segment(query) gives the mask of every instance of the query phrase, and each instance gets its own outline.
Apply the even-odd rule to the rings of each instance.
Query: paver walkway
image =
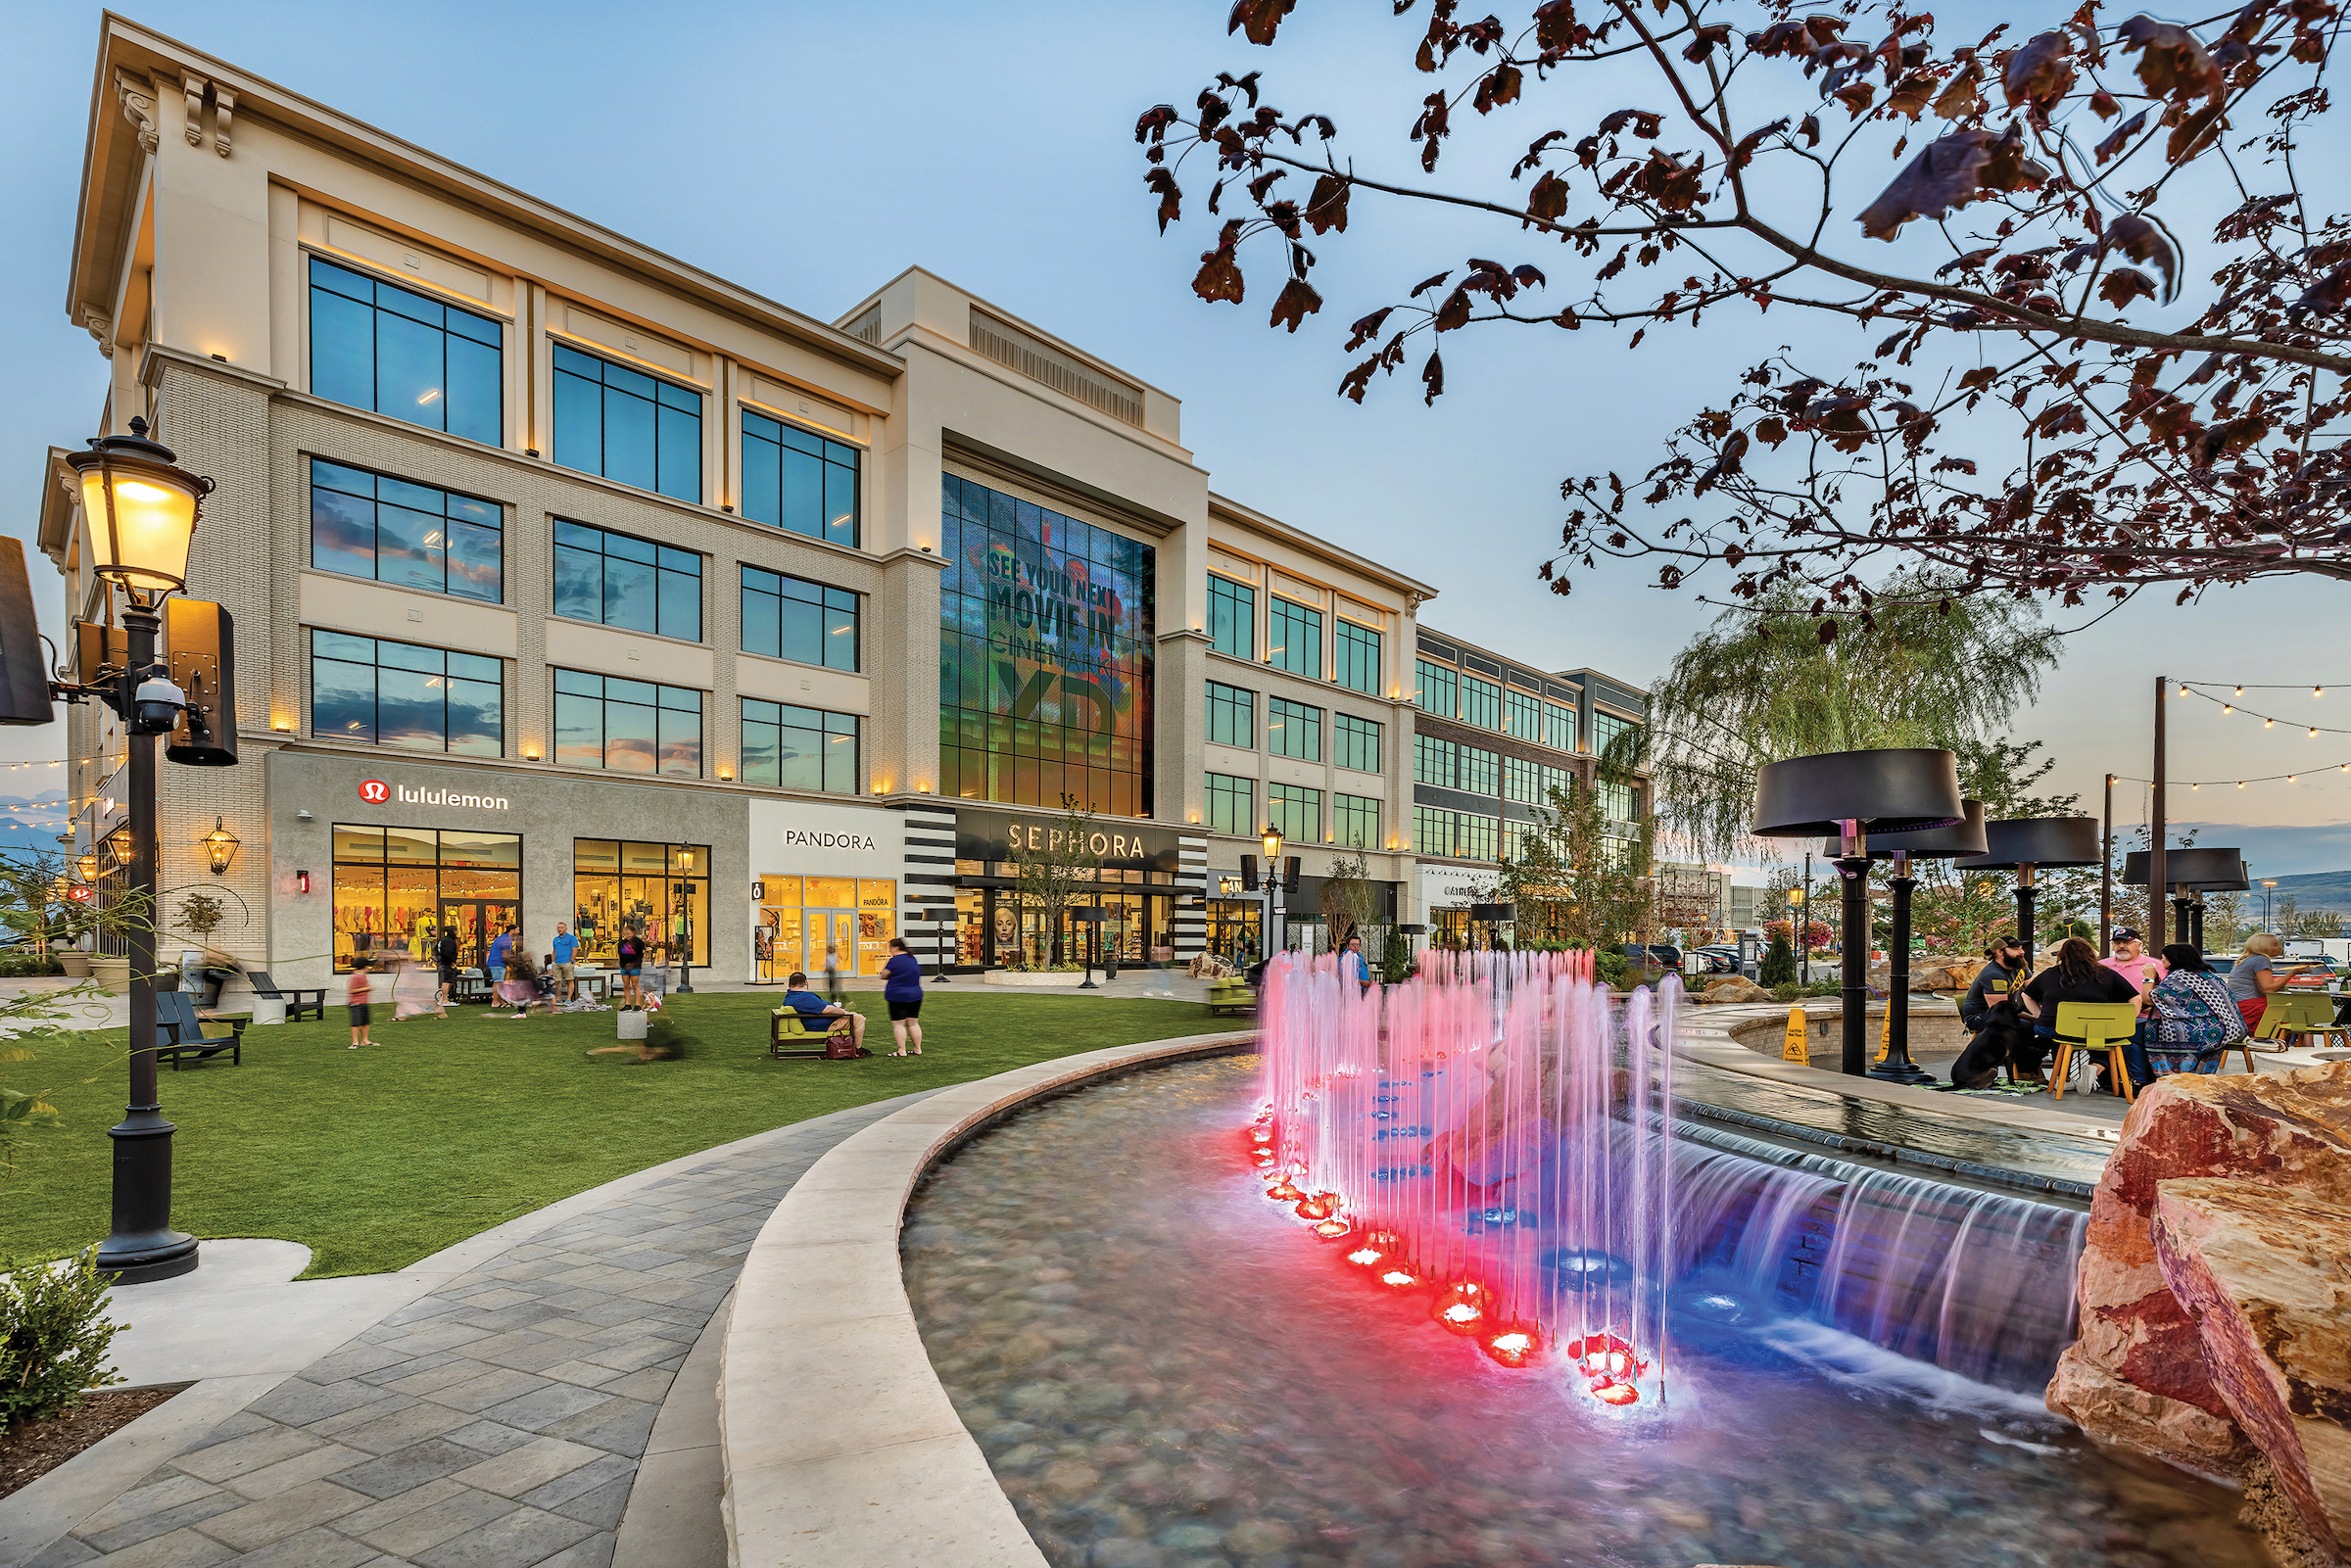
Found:
[[[605,1568],[652,1425],[680,1366],[731,1287],[757,1230],[799,1176],[839,1140],[917,1099],[919,1094],[827,1116],[642,1188],[540,1233],[403,1308],[269,1391],[37,1556],[32,1568],[163,1568],[230,1563],[280,1568]]]

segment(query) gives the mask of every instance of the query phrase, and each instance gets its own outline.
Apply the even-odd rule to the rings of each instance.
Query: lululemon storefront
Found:
[[[268,922],[272,972],[284,983],[321,984],[363,955],[376,965],[425,961],[444,928],[457,935],[461,967],[480,966],[495,935],[512,927],[532,953],[547,953],[559,921],[580,937],[580,961],[611,963],[621,934],[634,930],[661,958],[689,963],[720,979],[751,979],[747,919],[740,904],[711,890],[745,885],[744,797],[658,780],[607,779],[455,759],[425,761],[287,747],[265,757],[272,896],[249,918]]]

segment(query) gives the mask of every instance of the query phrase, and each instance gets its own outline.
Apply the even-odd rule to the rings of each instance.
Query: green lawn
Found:
[[[989,994],[977,985],[925,997],[926,1056],[892,1060],[887,1013],[878,994],[851,993],[869,1021],[867,1061],[772,1061],[763,1056],[772,993],[710,993],[673,999],[671,1016],[701,1044],[683,1061],[641,1065],[619,1056],[585,1058],[586,1048],[614,1043],[612,1013],[509,1021],[478,1007],[374,1028],[375,1048],[351,1052],[340,1006],[321,1022],[251,1030],[242,1067],[218,1065],[161,1073],[164,1113],[176,1124],[173,1224],[202,1237],[271,1237],[303,1242],[315,1253],[306,1278],[394,1270],[494,1224],[626,1173],[773,1127],[915,1090],[978,1078],[1061,1055],[1226,1027],[1188,1003]],[[120,1119],[125,1088],[124,1030],[93,1031],[0,1069],[0,1083],[50,1090],[63,1125],[26,1138],[14,1173],[0,1173],[0,1256],[57,1258],[103,1237],[109,1228],[110,1125]]]

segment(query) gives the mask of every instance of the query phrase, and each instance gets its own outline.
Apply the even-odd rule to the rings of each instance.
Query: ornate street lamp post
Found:
[[[70,697],[98,696],[122,719],[127,735],[127,891],[134,918],[129,924],[129,1101],[123,1121],[109,1130],[114,1142],[112,1229],[97,1255],[96,1267],[120,1282],[158,1280],[192,1271],[198,1264],[198,1241],[169,1225],[173,1125],[161,1115],[157,1081],[154,921],[157,887],[157,737],[172,731],[189,703],[155,659],[163,599],[184,587],[190,545],[202,503],[215,482],[178,468],[173,451],[148,439],[146,421],[134,417],[127,437],[99,437],[66,459],[78,475],[95,575],[123,594],[126,665],[113,680],[66,692]]]
[[[1279,831],[1269,823],[1261,836],[1261,844],[1265,857],[1264,886],[1266,895],[1265,930],[1261,944],[1261,956],[1269,961],[1284,942],[1280,923],[1283,914],[1281,857],[1283,839]]]

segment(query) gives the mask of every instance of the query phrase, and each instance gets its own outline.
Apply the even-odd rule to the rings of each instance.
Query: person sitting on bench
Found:
[[[784,1004],[798,1014],[803,1027],[812,1033],[828,1033],[838,1029],[840,1020],[846,1020],[850,1027],[853,1045],[862,1052],[866,1022],[862,1014],[839,1004],[831,1003],[807,989],[807,974],[795,972],[789,978]]]

